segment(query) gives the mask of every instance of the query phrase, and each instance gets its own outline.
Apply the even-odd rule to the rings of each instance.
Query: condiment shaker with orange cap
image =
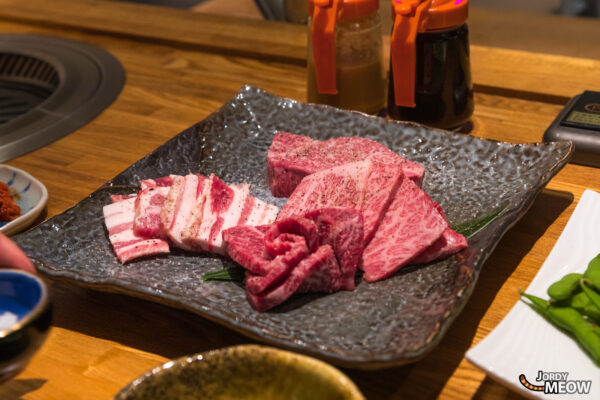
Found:
[[[473,93],[471,77],[467,21],[468,13],[468,0],[391,0],[395,17],[391,41],[391,57],[390,80],[388,95],[388,114],[395,119],[414,121],[441,128],[456,128],[468,121],[473,112]]]
[[[378,0],[308,0],[309,21],[307,98],[309,102],[326,104],[346,109],[356,110],[367,113],[376,113],[385,107],[385,79],[382,58],[382,35]]]

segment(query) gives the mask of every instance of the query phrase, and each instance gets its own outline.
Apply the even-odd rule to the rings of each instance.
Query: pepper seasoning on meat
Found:
[[[21,212],[20,207],[16,203],[6,183],[0,182],[0,222],[8,222],[13,220],[20,216]]]

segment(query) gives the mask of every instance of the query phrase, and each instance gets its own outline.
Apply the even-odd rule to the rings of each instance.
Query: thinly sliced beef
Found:
[[[229,257],[253,274],[262,275],[267,275],[269,263],[272,259],[266,251],[264,247],[264,235],[269,226],[262,226],[256,227],[245,225],[239,225],[223,231],[223,239],[226,244],[226,250]]]
[[[280,220],[294,216],[302,215],[310,211],[322,208],[337,207],[352,208],[360,211],[363,219],[364,243],[369,243],[401,182],[403,177],[401,169],[392,165],[385,165],[367,159],[367,160],[342,165],[306,176],[294,191],[281,211],[277,219]]]
[[[267,251],[272,257],[282,254],[287,249],[280,249],[279,246],[283,244],[275,240],[283,234],[293,234],[302,236],[305,240],[308,248],[311,253],[319,247],[319,233],[317,230],[317,226],[313,220],[305,218],[301,216],[298,216],[279,220],[269,226],[269,230],[265,233],[264,244]],[[284,241],[283,246],[289,243],[285,242]]]
[[[439,212],[430,197],[409,179],[404,179],[370,243],[366,246],[363,256],[362,268],[365,272],[364,277],[366,281],[372,282],[387,278],[405,265],[416,256],[434,243],[448,227],[448,223]]]
[[[296,267],[292,269],[289,275],[281,284],[259,294],[253,294],[246,290],[247,298],[251,304],[257,311],[262,312],[272,308],[282,303],[298,290],[306,279],[313,273],[321,275],[323,271],[335,270],[338,268],[334,253],[330,246],[326,245],[318,248],[317,251],[311,254],[298,263]],[[337,290],[333,288],[325,288],[325,284],[321,285],[320,284],[313,286],[326,292],[331,292]],[[311,288],[311,281],[306,284],[305,289]],[[335,279],[331,278],[331,282],[335,282]]]
[[[360,263],[361,257],[364,249],[363,242],[363,220],[360,212],[354,209],[340,208],[326,208],[312,211],[304,215],[304,218],[314,221],[316,225],[319,235],[318,244],[322,245],[326,244],[331,246],[339,263],[341,273],[340,277],[341,281],[341,289],[348,290],[354,290],[355,286],[354,279],[357,267]]]
[[[383,164],[397,165],[401,168],[406,176],[420,185],[424,175],[424,167],[406,159],[391,151],[383,145],[369,139],[357,137],[344,137],[321,141],[314,140],[308,137],[284,132],[279,132],[274,135],[267,157],[267,183],[274,196],[281,197],[289,197],[297,186],[305,176],[330,168],[371,158]]]
[[[463,235],[456,232],[449,227],[444,230],[444,231],[439,239],[435,241],[432,245],[419,254],[409,262],[412,264],[421,264],[444,258],[456,253],[468,246],[467,240]],[[442,217],[447,220],[446,216],[442,208],[438,203],[434,202],[435,207]]]
[[[165,240],[159,239],[149,239],[135,235],[133,230],[135,198],[130,198],[104,206],[103,210],[105,221],[108,231],[110,241],[113,246],[114,252],[121,263],[125,263],[135,258],[152,255],[165,253],[169,253],[169,245]]]
[[[208,184],[203,191],[204,198],[202,205],[198,204],[195,208],[189,224],[182,236],[185,243],[190,247],[220,254],[226,254],[222,238],[222,231],[239,224],[246,200],[249,195],[249,185],[242,184],[231,187],[214,175],[210,175]]]
[[[255,295],[280,284],[287,279],[294,268],[301,261],[306,258],[309,254],[305,239],[301,236],[288,234],[284,234],[284,240],[290,243],[290,249],[271,260],[267,268],[267,274],[263,276],[249,273],[246,276],[246,291]]]
[[[294,291],[303,292],[329,292],[354,289],[354,277],[362,250],[363,231],[361,214],[354,209],[334,208],[311,211],[303,216],[294,217],[275,222],[269,226],[254,227],[244,226],[237,226],[224,231],[223,236],[228,255],[234,260],[246,268],[246,287],[248,299],[257,310],[263,311],[276,305],[288,298]]]
[[[467,247],[468,243],[465,237],[448,227],[442,234],[440,238],[437,240],[428,248],[411,260],[409,264],[421,264],[428,263],[432,261],[442,259],[454,254]]]
[[[136,196],[135,205],[134,233],[139,236],[150,238],[166,238],[166,233],[162,230],[161,221],[161,211],[164,203],[170,190],[169,186],[156,186],[143,189]]]

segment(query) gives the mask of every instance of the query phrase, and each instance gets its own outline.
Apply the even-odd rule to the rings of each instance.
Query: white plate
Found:
[[[0,232],[9,235],[16,233],[23,230],[33,223],[45,207],[48,197],[48,193],[46,187],[38,180],[23,170],[6,165],[0,165],[0,181],[6,183],[13,193],[17,194],[16,200],[21,209],[21,216],[7,223],[0,222]]]
[[[551,324],[522,301],[519,301],[499,325],[483,340],[467,352],[466,358],[497,381],[530,398],[567,399],[600,399],[600,369],[584,351],[575,340]],[[590,260],[600,252],[600,194],[586,189],[574,212],[551,252],[526,292],[547,299],[547,288],[566,274],[572,272],[584,272]],[[529,390],[520,383],[519,377],[522,373],[532,385],[544,386],[544,381],[536,381],[539,371],[550,372],[568,372],[567,381],[590,380],[591,386],[588,394],[554,394]]]

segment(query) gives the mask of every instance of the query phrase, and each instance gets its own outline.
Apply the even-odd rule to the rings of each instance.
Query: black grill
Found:
[[[110,54],[99,48],[81,42],[36,35],[2,34],[0,38],[0,162],[36,149],[62,137],[88,123],[116,99],[125,82],[125,73],[119,62]]]

